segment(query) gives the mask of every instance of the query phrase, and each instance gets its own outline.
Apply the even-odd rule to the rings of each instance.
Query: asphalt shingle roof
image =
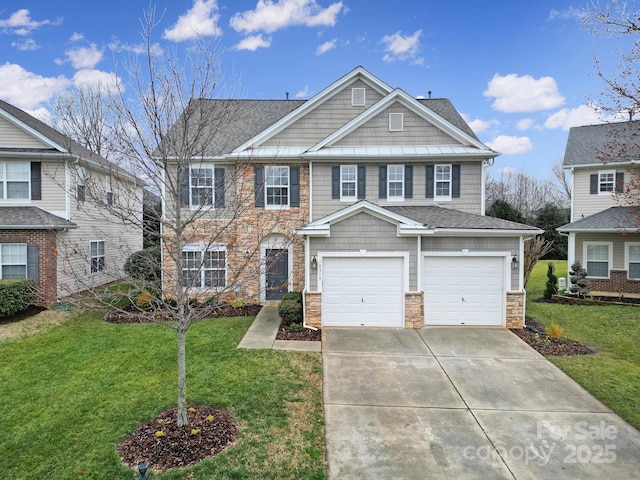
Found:
[[[640,230],[640,207],[629,207],[615,206],[602,211],[562,226],[557,229],[562,232],[581,231],[585,230],[604,231],[636,231]]]
[[[422,223],[427,227],[441,229],[468,229],[491,230],[531,230],[532,234],[539,229],[532,226],[492,217],[468,213],[437,206],[385,206],[384,208],[390,211],[412,219]]]
[[[18,207],[0,207],[0,230],[15,229],[54,229],[77,228],[78,226],[74,223],[59,217],[34,206],[22,206]]]
[[[591,165],[606,162],[626,162],[640,159],[640,121],[631,121],[576,127],[570,129],[563,162],[563,166]]]

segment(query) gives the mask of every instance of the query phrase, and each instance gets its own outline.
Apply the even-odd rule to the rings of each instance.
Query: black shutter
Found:
[[[615,189],[615,193],[621,194],[624,193],[624,173],[622,172],[617,172],[616,174]]]
[[[590,194],[598,194],[598,174],[593,174],[591,175],[590,176]]]
[[[426,198],[434,198],[434,185],[435,169],[434,165],[426,165]]]
[[[37,282],[39,281],[39,275],[38,262],[39,258],[38,251],[38,245],[32,244],[27,244],[27,277]]]
[[[263,173],[264,169],[263,167],[254,167],[254,177],[255,199],[255,207],[264,207],[265,203],[264,192],[264,177]]]
[[[31,200],[42,200],[41,193],[42,182],[41,177],[41,162],[31,162]]]
[[[387,166],[382,164],[379,168],[379,198],[387,198]]]
[[[225,169],[220,167],[221,168],[214,168],[214,178],[215,182],[214,191],[214,204],[215,208],[225,208]]]
[[[366,196],[366,166],[360,164],[357,168],[357,199],[364,199]]]
[[[460,198],[460,172],[461,168],[460,164],[453,164],[452,167],[452,198]]]
[[[300,207],[300,167],[290,167],[290,206],[295,207]]]
[[[331,189],[332,195],[332,199],[340,199],[340,166],[331,166],[331,173],[332,185]]]
[[[413,198],[413,165],[405,165],[404,170],[404,198]]]
[[[190,172],[188,167],[182,169],[178,166],[179,175],[181,170],[180,187],[180,203],[181,207],[189,207],[190,205],[189,199],[190,179]]]

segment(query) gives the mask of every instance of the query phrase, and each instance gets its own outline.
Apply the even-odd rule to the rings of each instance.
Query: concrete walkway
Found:
[[[638,478],[640,470],[640,434],[553,365],[505,328],[439,328],[429,327],[419,330],[324,328],[323,333],[323,376],[326,446],[329,479],[614,479]]]
[[[270,349],[300,351],[321,352],[321,342],[315,341],[304,341],[276,340],[277,332],[281,322],[276,306],[264,306],[257,315],[252,324],[240,342],[237,348],[254,349]]]

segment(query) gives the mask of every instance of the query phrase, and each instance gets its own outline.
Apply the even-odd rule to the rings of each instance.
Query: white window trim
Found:
[[[184,245],[182,251],[185,252],[199,252],[203,254],[208,251],[225,251],[224,280],[224,286],[220,287],[189,287],[192,292],[218,292],[223,291],[227,288],[228,282],[228,265],[229,259],[227,245],[217,243],[207,244],[202,242],[200,243],[192,243]],[[205,269],[200,267],[200,273],[201,277],[200,280],[201,284],[204,284],[204,277]],[[201,259],[201,266],[202,264],[202,257]]]
[[[190,209],[195,210],[208,209],[214,209],[215,205],[215,169],[213,166],[202,165],[198,166],[189,166],[189,203]],[[193,185],[193,179],[195,178],[192,172],[195,168],[199,170],[206,169],[211,170],[212,185],[211,186],[211,205],[194,205],[193,200],[193,188],[207,188],[205,187],[198,187]]]
[[[640,278],[632,278],[629,276],[630,270],[629,266],[630,262],[630,247],[634,246],[639,247],[640,247],[640,242],[625,242],[625,268],[627,272],[627,279],[634,280],[640,280]]]
[[[0,198],[4,203],[10,202],[13,203],[22,203],[31,201],[31,163],[28,161],[10,162],[6,161],[2,161],[0,164],[0,182],[2,185],[2,195]],[[7,198],[7,182],[10,182],[7,178],[6,165],[9,163],[22,163],[28,165],[27,188],[27,198]]]
[[[2,267],[6,265],[7,266],[25,266],[25,277],[21,278],[28,278],[28,249],[26,243],[12,242],[8,242],[0,244],[0,279],[3,279],[2,272]],[[13,245],[24,246],[25,252],[25,263],[7,263],[3,262],[2,253],[1,249],[3,245]],[[15,278],[14,276],[10,278]]]
[[[616,171],[614,170],[602,170],[597,172],[598,178],[598,195],[603,195],[610,196],[615,193],[616,183]],[[609,174],[613,175],[613,179],[612,181],[613,185],[611,191],[601,191],[601,175],[607,175]]]
[[[404,201],[405,189],[405,165],[387,165],[387,201]],[[390,191],[390,185],[391,181],[390,176],[390,167],[400,167],[402,172],[402,176],[401,185],[402,192],[400,196],[391,196]]]
[[[279,165],[273,165],[269,166],[265,166],[264,177],[264,201],[265,209],[270,210],[287,210],[290,208],[291,194],[291,172],[289,166]],[[268,170],[272,168],[286,168],[288,181],[287,188],[287,203],[282,205],[268,205],[268,188],[271,187],[267,184],[267,180],[269,177]],[[272,188],[282,187],[282,185],[278,186],[272,186]]]
[[[98,274],[105,271],[106,267],[106,245],[104,240],[100,239],[94,240],[89,240],[89,268],[90,274]],[[94,243],[99,244],[97,243],[102,243],[103,248],[103,254],[94,256],[92,254],[91,248]],[[93,261],[95,257],[96,259],[103,258],[102,266],[103,264],[102,269],[98,269],[95,271],[93,271]]]
[[[353,87],[352,90],[352,95],[351,102],[352,106],[358,106],[356,107],[366,106],[366,89],[362,87]],[[359,96],[356,93],[356,92],[360,93],[361,91],[362,95],[362,102],[360,103],[355,100],[359,100]]]
[[[433,184],[434,201],[452,201],[452,190],[453,184],[452,175],[453,173],[452,164],[435,164],[434,167],[434,186]],[[449,194],[445,196],[446,195],[437,195],[437,186],[438,182],[437,173],[438,167],[449,167],[449,181],[448,179],[449,187]]]
[[[610,272],[612,268],[613,264],[613,242],[604,242],[593,241],[589,242],[583,242],[583,265],[586,271],[588,264],[587,259],[588,253],[588,246],[605,245],[608,247],[607,273],[606,277],[597,276],[593,276],[589,275],[588,278],[604,278],[606,279],[610,278]]]
[[[358,188],[358,169],[357,165],[340,165],[340,201],[351,202],[357,200]],[[343,196],[343,169],[348,167],[354,168],[355,172],[355,181],[354,179],[355,187],[354,191],[356,193],[352,196]]]
[[[404,128],[403,113],[389,113],[389,131],[392,132],[400,132],[404,130]],[[399,127],[394,127],[394,123],[393,119],[395,119],[399,123]]]

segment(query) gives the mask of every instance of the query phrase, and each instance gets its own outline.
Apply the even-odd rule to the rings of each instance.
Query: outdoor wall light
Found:
[[[519,261],[517,255],[514,255],[512,258],[512,269],[517,269],[519,265]]]
[[[244,256],[247,260],[248,259],[251,257],[251,252],[247,249],[246,251],[245,249]]]
[[[313,256],[311,260],[311,267],[314,271],[315,270],[317,269],[317,264],[318,264],[316,256]]]

